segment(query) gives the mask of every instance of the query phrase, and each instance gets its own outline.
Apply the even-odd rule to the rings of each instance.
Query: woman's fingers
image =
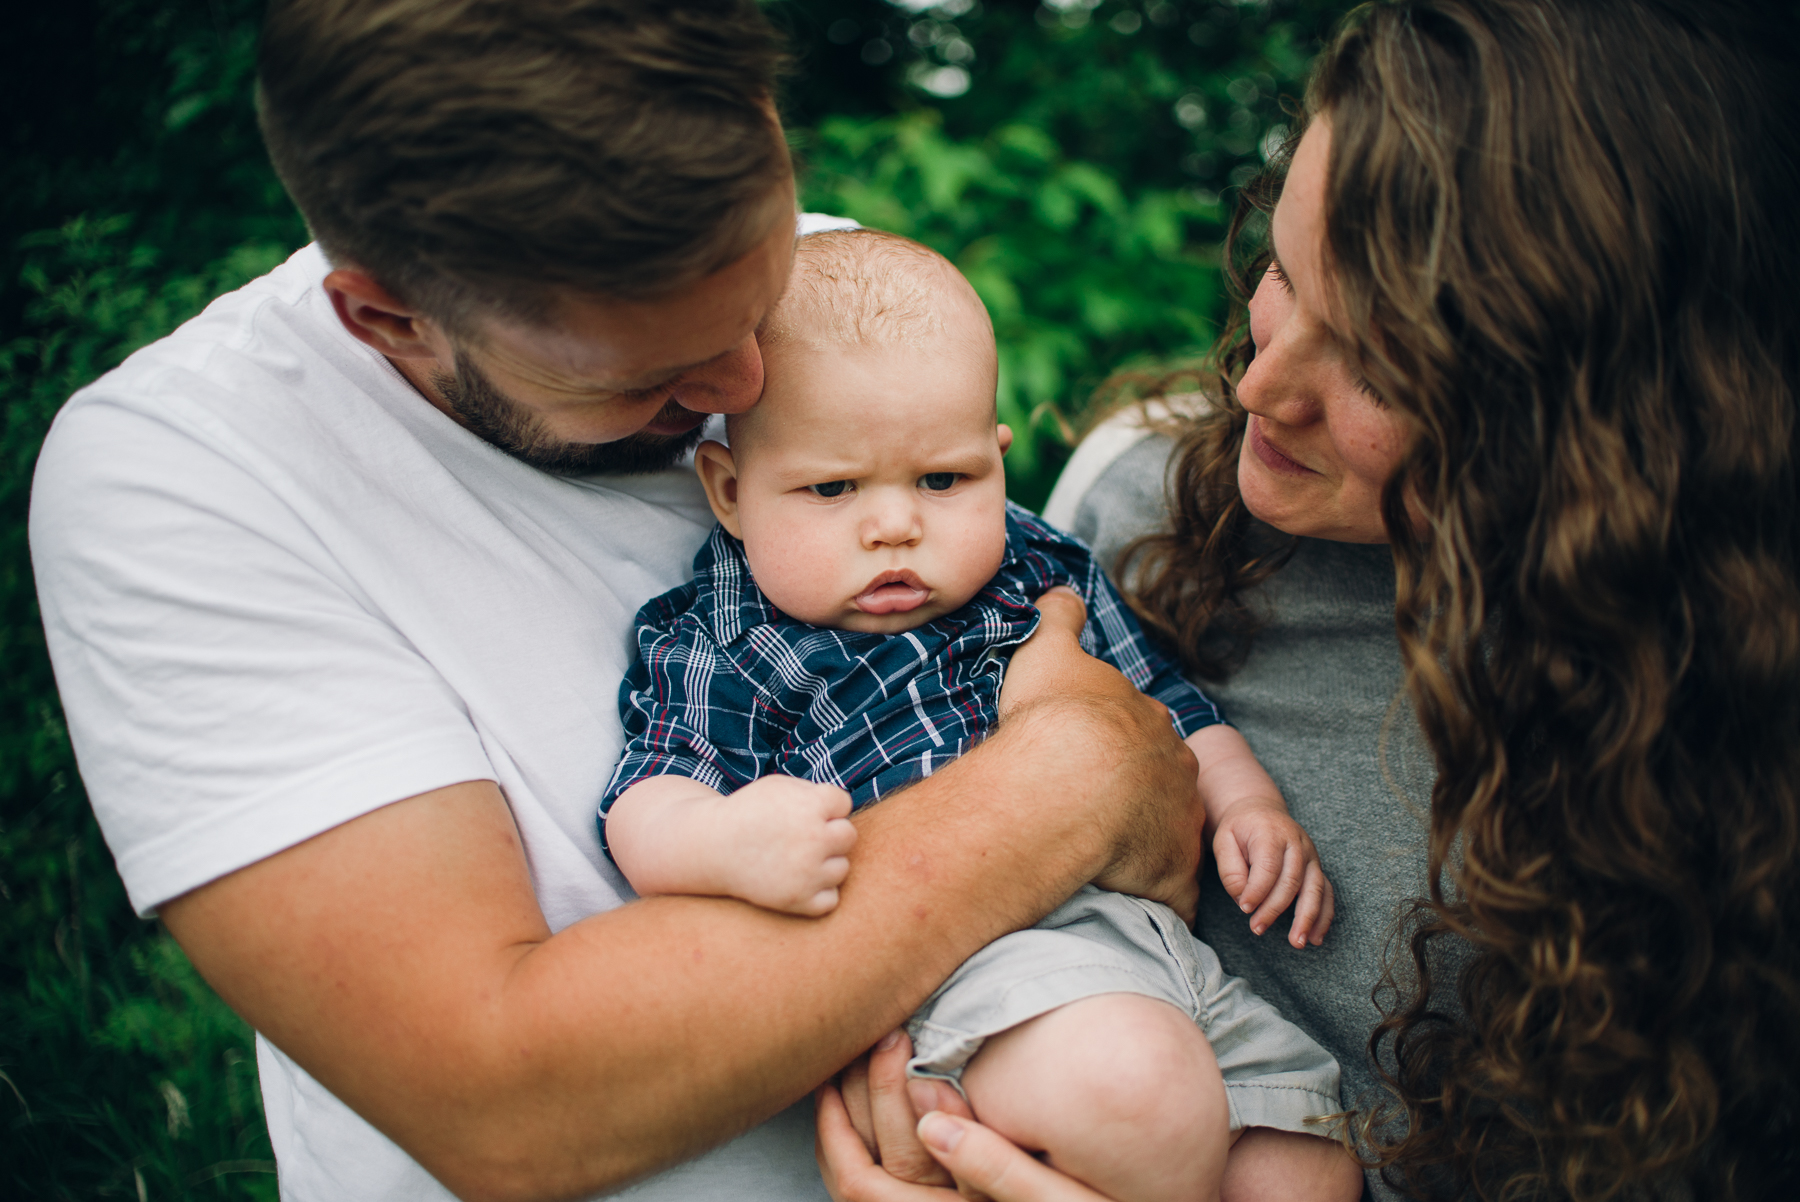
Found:
[[[815,1093],[817,1115],[815,1151],[825,1187],[835,1202],[961,1202],[954,1190],[906,1183],[896,1179],[875,1163],[851,1121],[844,1097],[837,1088],[827,1084]]]
[[[878,1152],[869,1091],[869,1056],[865,1053],[845,1068],[840,1078],[842,1099],[849,1120],[871,1157]]]
[[[926,1147],[950,1171],[966,1192],[975,1191],[997,1202],[1109,1202],[1103,1196],[1049,1168],[997,1134],[975,1122],[934,1111],[921,1119],[917,1130]]]
[[[928,1078],[910,1078],[907,1084],[910,1100],[915,1114],[920,1115],[934,1111],[939,1111],[958,1117],[975,1118],[965,1098],[949,1083],[941,1080]]]
[[[952,1180],[918,1140],[916,1129],[917,1117],[909,1096],[906,1066],[912,1055],[912,1044],[904,1031],[896,1031],[883,1039],[870,1054],[868,1064],[868,1094],[878,1160],[885,1170],[902,1181],[930,1185],[950,1185]]]

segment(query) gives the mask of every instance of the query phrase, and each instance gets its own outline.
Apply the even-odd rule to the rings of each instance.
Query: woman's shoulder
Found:
[[[1178,397],[1129,407],[1110,416],[1089,431],[1064,468],[1042,512],[1045,521],[1087,543],[1101,564],[1110,566],[1134,539],[1166,528],[1168,521],[1166,480],[1180,422],[1204,402],[1201,398]]]

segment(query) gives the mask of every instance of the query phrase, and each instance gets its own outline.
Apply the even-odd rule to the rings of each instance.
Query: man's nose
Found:
[[[865,549],[916,544],[922,538],[922,525],[913,490],[880,489],[866,500],[867,510],[862,526],[862,542]]]
[[[671,395],[674,402],[691,411],[705,413],[738,413],[747,410],[759,399],[763,385],[763,366],[759,348],[753,333],[723,354],[683,373]]]

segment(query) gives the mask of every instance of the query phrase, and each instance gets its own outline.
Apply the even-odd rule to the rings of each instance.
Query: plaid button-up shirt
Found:
[[[1176,664],[1153,646],[1085,546],[1009,502],[1005,561],[990,582],[963,608],[911,630],[886,636],[805,625],[780,613],[754,584],[740,542],[718,527],[696,557],[694,580],[647,603],[636,616],[640,657],[622,682],[619,697],[628,743],[600,806],[602,843],[606,811],[625,789],[645,778],[675,772],[726,794],[772,772],[844,787],[858,808],[920,779],[973,747],[997,722],[999,690],[1008,654],[1035,630],[1040,617],[1031,600],[1057,584],[1075,587],[1088,606],[1082,648],[1116,666],[1138,688],[1166,705],[1181,736],[1224,719],[1214,703],[1182,677]]]

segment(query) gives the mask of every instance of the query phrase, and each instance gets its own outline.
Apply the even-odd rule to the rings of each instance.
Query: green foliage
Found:
[[[260,0],[77,0],[23,10],[0,46],[0,97],[12,128],[0,169],[0,776],[0,1196],[236,1199],[274,1196],[248,1029],[207,989],[160,927],[134,918],[81,790],[44,650],[24,539],[30,472],[47,425],[67,395],[196,312],[212,297],[268,270],[306,237],[260,152],[249,93]],[[1001,411],[1021,436],[1009,460],[1012,494],[1029,504],[1045,496],[1094,384],[1118,366],[1194,354],[1222,317],[1215,259],[1229,188],[1256,168],[1321,32],[1345,5],[1334,0],[1056,0],[1041,6],[1029,0],[767,0],[771,13],[792,30],[800,70],[783,104],[802,158],[807,206],[914,236],[946,253],[967,273],[993,314],[1002,350]]]
[[[168,272],[155,249],[131,239],[129,218],[85,218],[20,238],[21,281],[28,294],[19,331],[0,348],[0,394],[8,398],[0,439],[0,637],[6,665],[0,686],[0,957],[0,1193],[23,1197],[273,1198],[274,1182],[248,1028],[205,986],[167,934],[134,918],[80,788],[48,667],[31,589],[23,521],[30,469],[47,424],[68,394],[195,313],[212,297],[267,272],[288,252],[278,244],[246,241],[199,270]]]
[[[803,35],[802,80],[789,106],[804,169],[806,206],[917,238],[950,257],[972,281],[994,318],[1001,359],[999,410],[1020,437],[1008,458],[1009,492],[1032,507],[1045,499],[1096,384],[1119,367],[1194,358],[1212,341],[1223,313],[1216,249],[1228,214],[1220,191],[1249,178],[1286,131],[1280,96],[1297,97],[1315,42],[1343,5],[1287,2],[1237,4],[1060,0],[1048,5],[951,0],[935,5],[787,0],[771,7]]]
[[[1207,252],[1187,248],[1187,225],[1216,218],[1217,204],[1205,205],[1186,190],[1144,190],[1128,198],[1113,176],[1093,164],[1069,160],[1039,127],[1006,124],[980,140],[954,141],[945,136],[938,112],[922,110],[873,122],[848,118],[827,118],[807,145],[814,173],[807,192],[808,205],[919,239],[948,254],[974,285],[994,320],[1000,354],[999,411],[1021,436],[1007,459],[1012,494],[1027,504],[1041,504],[1067,438],[1063,415],[1077,381],[1090,383],[1130,356],[1197,348],[1211,337],[1217,273]]]

